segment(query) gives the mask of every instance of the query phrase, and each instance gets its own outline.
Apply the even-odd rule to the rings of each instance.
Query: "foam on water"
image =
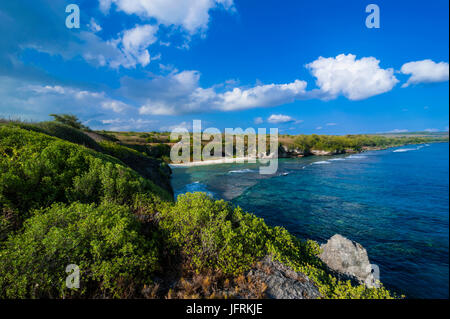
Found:
[[[232,170],[227,173],[230,174],[237,174],[248,173],[255,172],[255,170],[249,169],[241,169],[239,170]]]
[[[328,164],[332,164],[328,161],[317,161],[319,162],[314,162],[311,164],[315,165]]]
[[[367,158],[367,156],[361,155],[351,155],[346,158],[351,159],[363,159]]]

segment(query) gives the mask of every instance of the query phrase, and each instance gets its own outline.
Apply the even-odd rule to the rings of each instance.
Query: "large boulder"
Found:
[[[336,234],[329,239],[326,244],[322,244],[321,247],[322,251],[319,257],[331,270],[345,275],[370,288],[377,288],[380,287],[372,272],[372,266],[370,263],[366,249],[358,243],[350,240],[338,234]]]
[[[271,256],[266,256],[255,269],[250,270],[247,276],[253,279],[251,281],[261,282],[265,284],[267,288],[265,292],[266,297],[270,299],[316,299],[322,297],[318,289],[315,285],[307,276],[300,272],[296,272],[290,268],[277,261],[274,261]]]

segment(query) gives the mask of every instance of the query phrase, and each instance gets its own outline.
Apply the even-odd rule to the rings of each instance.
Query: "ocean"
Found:
[[[172,184],[176,195],[188,192],[205,192],[216,199],[225,199],[262,218],[270,225],[283,226],[299,238],[315,240],[322,243],[337,233],[360,243],[367,249],[371,263],[377,264],[380,269],[380,279],[386,287],[409,298],[449,298],[449,143],[437,143],[422,145],[411,145],[378,151],[372,151],[359,154],[291,159],[280,159],[277,175],[259,175],[258,164],[225,164],[174,169]]]

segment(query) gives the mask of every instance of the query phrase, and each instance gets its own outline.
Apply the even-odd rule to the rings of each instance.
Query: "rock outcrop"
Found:
[[[322,252],[319,257],[331,270],[349,277],[348,279],[354,280],[371,288],[377,288],[379,285],[375,279],[372,271],[372,267],[370,263],[366,249],[358,243],[350,240],[338,234],[336,234],[329,239],[326,244],[321,245]]]
[[[250,270],[247,276],[252,277],[256,281],[263,282],[267,287],[265,293],[267,298],[274,299],[315,299],[321,297],[318,289],[308,277],[302,273],[293,271],[293,270],[277,261],[274,261],[270,256],[266,256],[255,269]]]
[[[285,145],[280,145],[278,152],[280,158],[288,158],[299,157],[303,157],[307,155],[304,151],[299,148],[289,147]]]

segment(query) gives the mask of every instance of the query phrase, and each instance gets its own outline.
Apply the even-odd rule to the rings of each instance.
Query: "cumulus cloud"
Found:
[[[332,57],[328,58],[320,57],[313,62],[305,65],[317,79],[316,82],[319,88],[321,94],[319,96],[324,99],[333,99],[341,95],[346,97],[351,100],[361,100],[390,91],[398,82],[395,76],[393,68],[383,69],[379,66],[380,61],[373,57],[364,57],[356,60],[356,56],[351,54],[341,54],[334,58]]]
[[[94,31],[94,33],[102,31],[102,27],[96,22],[94,18],[91,18],[90,23],[89,22],[88,26],[93,33]]]
[[[286,84],[276,84],[260,85],[247,89],[235,88],[232,90],[218,95],[218,100],[215,105],[220,109],[225,111],[229,111],[253,108],[258,107],[266,107],[279,105],[293,102],[297,99],[302,98],[306,96],[306,91],[305,91],[307,84],[305,81],[295,80],[294,82]]]
[[[392,130],[384,133],[406,133],[409,131],[406,129],[396,129]]]
[[[120,101],[114,100],[107,100],[102,102],[101,103],[101,107],[106,110],[111,110],[116,113],[121,113],[130,107],[127,104]]]
[[[257,124],[262,124],[264,121],[262,117],[256,117],[254,120],[254,124],[259,125]]]
[[[262,107],[269,107],[289,103],[306,96],[306,82],[298,80],[285,84],[263,84],[248,88],[241,88],[237,87],[219,92],[216,87],[202,88],[199,83],[200,75],[198,71],[175,71],[165,76],[157,76],[147,81],[128,78],[123,78],[121,91],[126,97],[134,100],[141,104],[140,114],[167,115],[182,114],[215,111],[231,111]]]
[[[207,29],[210,19],[210,10],[218,8],[222,8],[226,10],[232,10],[234,7],[233,0],[99,0],[100,8],[106,15],[111,9],[111,5],[114,3],[117,9],[126,13],[136,15],[143,19],[155,18],[161,24],[168,26],[174,25],[180,26],[190,34],[204,31]]]
[[[403,87],[407,87],[413,84],[424,83],[443,82],[449,80],[449,64],[445,62],[436,63],[429,59],[420,61],[410,62],[403,65],[400,72],[404,74],[411,75],[407,82],[401,86]]]
[[[133,107],[119,100],[112,98],[102,91],[89,90],[73,87],[53,84],[45,85],[5,76],[0,76],[0,116],[5,117],[15,117],[23,119],[46,120],[49,113],[71,113],[90,118],[94,114],[103,114],[105,110],[114,113],[122,113],[127,110],[132,110]]]
[[[157,41],[157,39],[155,35],[158,30],[158,26],[148,25],[138,25],[134,28],[130,29],[123,32],[123,35],[118,44],[124,54],[125,58],[129,65],[133,66],[137,64],[144,66],[148,65],[150,62],[150,55],[147,49],[149,46]]]
[[[127,119],[121,118],[115,118],[111,119],[105,119],[99,121],[102,127],[106,126],[108,130],[115,131],[139,131],[144,130],[149,131],[154,128],[158,121],[139,118],[131,118]],[[89,121],[85,124],[91,124],[89,123],[95,121]]]
[[[296,120],[290,116],[281,114],[273,114],[266,120],[270,123],[273,124],[277,124],[294,122]]]

